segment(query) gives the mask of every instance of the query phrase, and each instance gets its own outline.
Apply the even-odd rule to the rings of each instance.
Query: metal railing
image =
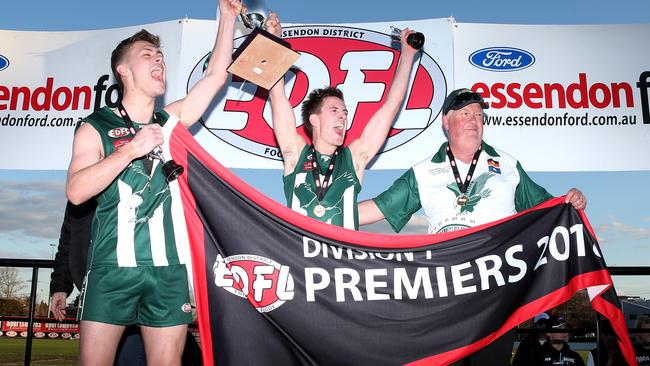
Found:
[[[25,354],[24,365],[29,366],[31,363],[31,359],[33,336],[33,328],[36,305],[36,295],[38,280],[38,271],[42,268],[54,269],[54,260],[30,259],[12,259],[0,258],[0,267],[32,268],[32,275],[30,291],[30,296],[28,320],[27,335],[25,349]]]

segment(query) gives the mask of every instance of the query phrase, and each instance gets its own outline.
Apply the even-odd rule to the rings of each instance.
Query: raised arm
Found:
[[[188,127],[195,123],[205,112],[207,108],[215,96],[227,82],[228,74],[226,70],[230,64],[232,59],[234,30],[234,23],[242,8],[241,0],[219,0],[219,23],[217,35],[207,68],[203,76],[192,88],[185,97],[168,105],[164,109],[171,115],[178,117],[184,126]]]
[[[285,93],[284,86],[284,78],[281,78],[269,92],[271,102],[273,126],[274,134],[282,153],[284,165],[284,175],[290,174],[294,169],[301,151],[304,147],[306,143],[303,137],[298,134],[296,128],[296,121],[293,109]],[[266,23],[268,32],[278,37],[281,37],[281,26],[276,13],[270,13],[269,18]]]
[[[418,51],[407,44],[406,40],[407,36],[414,32],[406,28],[401,32],[401,52],[398,66],[394,76],[385,102],[370,119],[363,131],[360,137],[349,145],[353,156],[356,174],[359,180],[362,180],[365,167],[376,154],[385,141],[387,135],[393,123],[395,117],[402,105],[406,92],[414,58]]]

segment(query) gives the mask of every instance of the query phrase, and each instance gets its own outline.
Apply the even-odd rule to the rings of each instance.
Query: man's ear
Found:
[[[317,114],[312,114],[309,116],[309,120],[313,128],[319,126],[320,121]]]
[[[124,77],[129,77],[131,74],[130,70],[123,64],[119,64],[116,68],[117,73],[119,74],[122,79],[126,78]]]
[[[449,127],[448,128],[448,123],[447,116],[445,115],[442,116],[442,121],[443,129],[446,131],[448,131]]]

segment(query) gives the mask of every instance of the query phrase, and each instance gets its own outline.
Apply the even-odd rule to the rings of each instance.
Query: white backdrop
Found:
[[[491,106],[488,113],[492,122],[500,118],[501,125],[485,125],[484,140],[514,154],[529,170],[544,171],[550,170],[561,171],[650,170],[650,121],[646,104],[646,120],[644,124],[641,101],[644,95],[647,101],[650,75],[644,77],[646,86],[637,86],[642,73],[650,69],[650,49],[644,46],[650,36],[650,25],[601,25],[567,26],[513,25],[488,25],[457,23],[454,28],[454,64],[456,85],[467,86],[482,93]],[[512,71],[492,71],[479,68],[471,63],[470,55],[479,49],[513,47],[533,55],[535,63],[523,69]],[[510,126],[504,125],[507,117],[511,117]],[[513,51],[510,56],[500,56],[516,58]],[[532,125],[536,117],[538,125]],[[531,118],[526,126],[526,117]]]
[[[471,87],[483,94],[491,106],[485,128],[485,141],[518,157],[529,171],[575,171],[650,170],[650,121],[643,122],[642,98],[648,96],[648,82],[641,73],[650,69],[650,51],[644,45],[650,36],[650,25],[594,26],[528,26],[455,23],[452,18],[417,21],[323,25],[284,25],[284,38],[302,55],[286,78],[286,89],[299,117],[300,104],[309,90],[328,84],[343,88],[350,113],[349,137],[357,136],[386,93],[399,56],[389,38],[389,26],[411,27],[425,34],[427,42],[411,76],[409,93],[389,139],[372,169],[403,169],[431,155],[443,140],[439,114],[444,95],[456,87]],[[203,62],[213,44],[217,21],[181,20],[107,30],[76,32],[30,32],[0,31],[0,139],[1,169],[67,169],[75,122],[115,97],[109,54],[119,41],[143,28],[161,36],[167,65],[167,92],[159,106],[182,97],[201,75]],[[200,143],[226,166],[241,168],[281,168],[271,126],[270,112],[264,91],[249,83],[233,80],[192,132]],[[244,40],[241,27],[236,34],[236,46]]]

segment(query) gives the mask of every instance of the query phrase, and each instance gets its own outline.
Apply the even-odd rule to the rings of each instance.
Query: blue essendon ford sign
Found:
[[[469,57],[469,62],[473,65],[481,69],[489,71],[504,72],[521,70],[529,67],[534,64],[535,58],[532,53],[521,49],[509,47],[492,47],[478,50],[472,53]]]
[[[0,54],[0,71],[4,70],[5,69],[9,66],[9,60],[4,56]]]

